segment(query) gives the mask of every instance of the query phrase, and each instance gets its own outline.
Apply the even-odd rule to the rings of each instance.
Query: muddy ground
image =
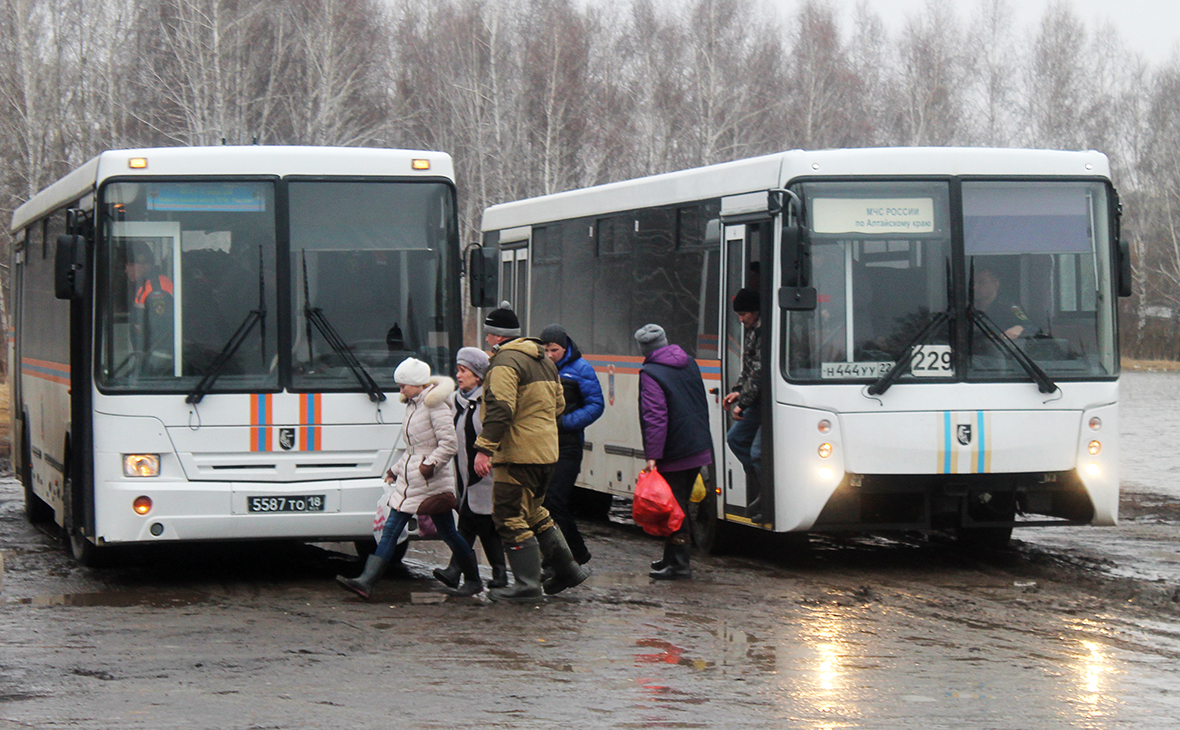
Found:
[[[1124,494],[1123,526],[1019,533],[1011,550],[983,555],[963,554],[946,537],[913,535],[814,538],[808,550],[784,540],[753,539],[737,555],[694,557],[695,581],[662,585],[645,577],[659,543],[620,521],[586,525],[595,574],[589,583],[533,607],[488,604],[479,599],[447,599],[428,575],[445,557],[441,543],[415,542],[403,570],[381,585],[371,604],[348,596],[333,583],[334,574],[360,570],[350,545],[257,544],[160,550],[129,556],[123,566],[92,571],[72,565],[53,530],[34,529],[24,521],[18,483],[0,479],[0,547],[7,566],[0,595],[0,728],[712,728],[1160,728],[1180,725],[1180,571],[1174,571],[1180,503],[1143,493]]]

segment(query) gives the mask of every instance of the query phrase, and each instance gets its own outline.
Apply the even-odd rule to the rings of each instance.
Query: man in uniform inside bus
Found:
[[[745,468],[747,480],[748,517],[756,523],[762,519],[760,499],[761,489],[761,417],[760,413],[762,380],[761,367],[760,298],[757,292],[744,287],[734,296],[732,304],[734,310],[745,329],[741,372],[738,380],[722,402],[726,409],[732,408],[734,423],[727,435],[727,442],[735,455]]]
[[[493,472],[493,520],[505,544],[505,551],[516,581],[513,585],[489,591],[489,599],[532,603],[542,598],[542,559],[555,570],[553,577],[544,581],[543,592],[551,594],[581,584],[591,572],[576,562],[561,531],[543,505],[545,492],[559,455],[557,421],[564,408],[563,389],[556,366],[547,355],[539,339],[521,337],[520,321],[512,310],[503,305],[485,318],[486,340],[494,351],[485,375],[481,419],[484,427],[475,442],[474,470],[481,478]]]
[[[151,248],[145,241],[133,239],[126,243],[125,274],[134,293],[132,310],[130,319],[133,324],[133,349],[144,356],[142,369],[147,372],[165,372],[170,369],[173,350],[173,281],[157,269],[155,256]]]
[[[986,268],[976,268],[974,274],[974,308],[982,312],[1003,331],[1008,338],[1014,340],[1022,336],[1035,334],[1037,329],[1020,306],[1014,302],[1000,296],[1002,285],[1001,279],[991,270]]]

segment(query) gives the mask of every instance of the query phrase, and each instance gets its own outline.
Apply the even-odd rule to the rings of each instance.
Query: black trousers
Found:
[[[474,539],[478,537],[485,553],[490,566],[504,568],[506,564],[503,544],[495,525],[492,516],[474,513],[470,508],[466,500],[460,506],[457,530],[467,543],[474,548]]]
[[[689,501],[695,481],[700,472],[700,466],[690,469],[668,472],[661,471],[659,472],[668,483],[674,497],[685,514],[685,518],[678,530],[666,538],[666,545],[683,545],[691,542],[691,527],[688,515]]]
[[[559,526],[576,561],[583,564],[589,557],[589,552],[572,515],[570,504],[581,467],[583,450],[579,444],[577,449],[561,449],[552,477],[546,490],[544,505],[557,525]]]

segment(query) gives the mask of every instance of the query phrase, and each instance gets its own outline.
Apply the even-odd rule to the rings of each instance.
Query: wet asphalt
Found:
[[[187,546],[126,554],[115,568],[84,569],[70,562],[55,531],[26,524],[17,483],[0,480],[0,549],[6,565],[0,596],[0,730],[8,728],[915,728],[1175,728],[1180,693],[1180,585],[1170,575],[1136,575],[1127,568],[1143,550],[1175,554],[1176,504],[1162,497],[1162,508],[1136,495],[1119,535],[1141,534],[1144,543],[1126,554],[1104,552],[1102,531],[1057,534],[1050,542],[1017,540],[1009,551],[963,554],[947,538],[918,534],[813,538],[809,547],[749,532],[736,552],[722,556],[694,555],[694,581],[658,583],[645,575],[661,544],[625,522],[625,506],[610,523],[584,523],[595,574],[588,583],[530,607],[447,597],[429,574],[447,558],[441,542],[415,542],[401,568],[381,584],[370,603],[340,591],[332,577],[360,572],[352,545],[277,543]]]

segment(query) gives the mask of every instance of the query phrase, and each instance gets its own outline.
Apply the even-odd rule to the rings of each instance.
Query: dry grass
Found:
[[[1121,360],[1122,369],[1128,371],[1161,372],[1180,372],[1180,362],[1163,360],[1134,360],[1125,358]]]

